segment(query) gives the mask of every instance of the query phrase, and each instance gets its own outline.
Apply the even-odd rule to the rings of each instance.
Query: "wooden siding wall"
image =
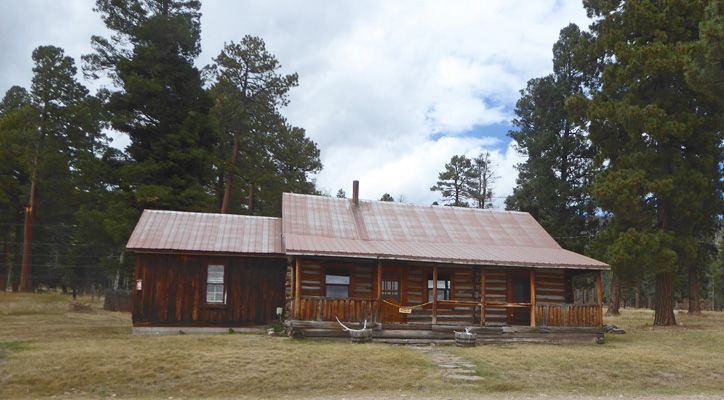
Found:
[[[374,298],[374,279],[376,275],[372,262],[366,262],[357,264],[338,262],[331,262],[313,259],[300,258],[302,279],[301,280],[301,296],[324,297],[324,272],[325,268],[341,268],[350,270],[350,296],[356,298]]]
[[[248,323],[267,323],[277,320],[276,307],[284,307],[284,289],[286,263],[284,259],[187,255],[137,254],[136,279],[142,281],[142,291],[136,291],[134,302],[133,323],[137,326],[232,326]],[[220,264],[225,266],[227,299],[225,305],[205,304],[206,271],[209,264]]]
[[[475,281],[476,275],[473,267],[461,268],[453,268],[440,266],[438,270],[438,275],[449,275],[451,282],[451,300],[456,301],[477,302]],[[475,306],[466,305],[446,304],[438,301],[437,323],[447,325],[465,325],[474,324],[476,319],[475,312]],[[407,278],[408,298],[407,305],[412,306],[427,303],[427,277],[432,274],[433,269],[428,267],[414,267],[409,269]],[[407,317],[409,323],[419,323],[428,324],[432,323],[432,304],[423,307],[413,308],[411,313]]]
[[[537,269],[535,273],[536,289],[536,304],[561,304],[565,303],[565,270],[559,269]]]
[[[433,271],[429,268],[412,267],[408,270],[407,279],[407,306],[416,306],[422,304],[427,303],[426,287],[427,283],[427,275]],[[408,323],[429,324],[432,322],[432,315],[431,306],[412,308],[412,313],[407,315],[407,319]]]
[[[301,272],[301,296],[323,296],[321,278],[322,280],[322,269],[321,262],[312,260],[302,259],[300,260]]]
[[[485,274],[485,300],[486,304],[491,302],[499,303],[503,303],[507,302],[507,284],[506,269],[500,268],[486,267]],[[487,326],[502,326],[507,324],[507,309],[503,307],[498,307],[486,305],[485,310],[485,322]]]

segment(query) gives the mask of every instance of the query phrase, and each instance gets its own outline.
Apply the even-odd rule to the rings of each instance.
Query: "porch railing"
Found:
[[[559,304],[553,305],[545,304],[545,305],[535,305],[535,320],[537,326],[563,326],[586,327],[595,327],[602,326],[602,319],[600,306],[597,304]]]
[[[321,297],[313,297],[309,296],[300,299],[298,319],[302,320],[319,321],[335,321],[335,317],[343,321],[348,321],[361,322],[365,320],[372,323],[376,318],[378,300],[374,299],[354,298],[340,299],[336,299]]]

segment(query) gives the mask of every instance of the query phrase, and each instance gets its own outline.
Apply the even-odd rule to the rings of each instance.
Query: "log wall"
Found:
[[[565,303],[565,270],[561,269],[536,269],[535,273],[536,289],[536,303],[539,304],[543,303],[548,304],[561,304]]]
[[[485,322],[486,326],[502,326],[507,324],[507,309],[504,307],[497,307],[487,303],[507,303],[507,283],[506,270],[502,268],[487,267],[485,270],[485,300],[486,304],[485,311]]]
[[[136,279],[141,281],[142,290],[135,290],[133,310],[133,326],[236,326],[241,324],[266,323],[278,320],[275,308],[284,306],[284,292],[286,261],[282,258],[267,258],[161,254],[137,254]],[[220,264],[225,266],[226,279],[225,283],[226,297],[226,304],[207,304],[205,300],[206,272],[208,264]]]

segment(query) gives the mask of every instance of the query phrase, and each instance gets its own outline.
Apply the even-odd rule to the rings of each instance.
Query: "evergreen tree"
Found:
[[[393,202],[395,201],[393,197],[388,193],[384,193],[379,200],[382,201],[389,202]]]
[[[56,284],[78,284],[79,278],[72,240],[74,234],[73,213],[86,201],[89,190],[87,174],[95,168],[96,155],[103,152],[106,147],[105,137],[101,133],[101,100],[88,94],[88,90],[75,80],[76,69],[72,58],[65,56],[62,49],[52,46],[40,46],[33,52],[34,74],[29,95],[19,88],[12,88],[5,97],[13,101],[3,101],[3,116],[0,122],[0,135],[5,158],[3,165],[8,166],[7,185],[3,184],[4,198],[10,199],[8,207],[17,219],[20,215],[25,226],[22,238],[17,229],[13,236],[16,241],[23,240],[21,289],[30,292],[37,283]],[[17,254],[14,261],[19,262]]]
[[[340,188],[337,193],[336,196],[338,198],[346,198],[346,192],[341,188]]]
[[[439,173],[437,184],[429,189],[432,191],[440,191],[447,205],[461,207],[469,207],[469,204],[466,200],[470,192],[470,183],[475,177],[471,160],[464,155],[460,156],[456,155],[451,158],[449,163],[445,165],[445,170]]]
[[[580,55],[581,65],[602,71],[601,88],[593,94],[587,110],[590,126],[590,139],[600,150],[606,170],[596,176],[593,193],[600,206],[612,215],[611,222],[598,239],[606,245],[606,259],[623,280],[641,279],[648,270],[655,273],[655,325],[671,325],[676,323],[673,311],[674,276],[696,259],[700,237],[713,232],[716,217],[722,210],[721,164],[722,160],[721,109],[722,103],[696,85],[686,72],[691,68],[702,69],[694,60],[700,46],[699,28],[704,16],[705,1],[660,1],[655,5],[647,1],[584,1],[588,14],[596,18]]]
[[[234,201],[235,208],[231,211],[271,215],[279,215],[281,211],[280,197],[282,192],[313,193],[315,188],[308,175],[320,171],[319,151],[314,143],[307,138],[303,129],[289,125],[280,114],[280,109],[288,104],[288,91],[297,85],[297,74],[283,75],[278,72],[281,66],[274,56],[266,50],[264,41],[259,37],[245,36],[239,44],[232,42],[226,45],[209,70],[215,80],[211,89],[215,102],[212,114],[222,134],[222,138],[217,155],[219,175],[217,179],[219,189],[223,188],[221,207],[222,213],[229,212],[232,197],[247,197],[246,208],[241,207],[241,201]],[[235,189],[234,183],[237,178],[245,184]]]
[[[127,134],[131,141],[127,151],[133,162],[124,166],[133,196],[137,208],[149,207],[182,210],[209,210],[213,204],[210,192],[213,173],[212,154],[217,138],[209,117],[212,100],[203,88],[200,72],[192,63],[200,52],[200,2],[176,0],[133,0],[129,1],[97,0],[96,6],[106,26],[116,33],[109,39],[93,35],[92,43],[95,53],[83,57],[86,73],[95,78],[104,73],[109,75],[120,89],[110,95],[108,107],[113,115],[112,127],[116,130]]]
[[[593,174],[592,168],[594,151],[588,139],[585,124],[573,116],[566,108],[566,100],[577,94],[582,94],[594,79],[573,64],[573,51],[581,39],[581,32],[576,25],[572,24],[562,30],[558,41],[553,48],[553,73],[545,77],[530,80],[516,106],[513,124],[517,129],[507,133],[515,142],[518,151],[527,157],[525,162],[517,166],[519,174],[513,194],[506,199],[506,209],[529,212],[565,249],[583,253],[591,235],[595,230],[596,221],[593,203],[585,188]]]

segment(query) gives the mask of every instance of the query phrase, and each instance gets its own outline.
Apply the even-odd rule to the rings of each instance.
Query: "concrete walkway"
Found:
[[[447,379],[464,382],[472,382],[484,380],[484,378],[476,375],[475,366],[474,364],[439,347],[420,347],[416,346],[412,349],[428,354],[434,362],[438,365],[441,370],[441,375]]]

